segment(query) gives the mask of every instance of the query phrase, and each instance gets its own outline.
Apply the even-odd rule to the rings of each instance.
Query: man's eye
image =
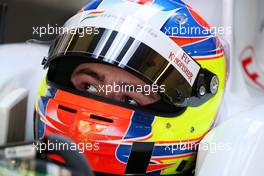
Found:
[[[138,106],[139,104],[138,105],[137,101],[130,97],[126,96],[124,100],[125,103],[135,106]]]
[[[98,91],[96,87],[90,84],[86,84],[85,87],[85,91],[91,93],[97,93]]]

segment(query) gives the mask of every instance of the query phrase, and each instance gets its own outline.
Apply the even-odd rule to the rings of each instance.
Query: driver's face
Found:
[[[133,105],[139,106],[143,106],[151,104],[156,102],[160,100],[160,97],[158,93],[151,92],[148,96],[144,92],[128,91],[118,91],[120,92],[112,91],[110,92],[102,91],[105,86],[110,86],[117,85],[122,86],[126,85],[137,86],[144,86],[147,84],[135,76],[124,70],[108,65],[93,63],[84,63],[75,68],[71,76],[71,81],[75,88],[81,91],[86,91],[95,95],[116,100],[117,101],[122,102]]]

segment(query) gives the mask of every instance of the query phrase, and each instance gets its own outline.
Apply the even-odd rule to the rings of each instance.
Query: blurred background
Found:
[[[65,21],[78,12],[83,5],[87,4],[91,0],[0,0],[0,67],[1,65],[0,77],[0,145],[12,142],[24,141],[26,137],[29,141],[33,139],[33,105],[36,98],[38,87],[45,73],[41,64],[42,59],[48,52],[48,45],[41,45],[37,43],[24,43],[30,39],[35,39],[45,41],[52,40],[56,34],[52,35],[48,34],[41,36],[34,34],[34,28],[51,26],[55,27],[59,27],[63,25]]]
[[[45,27],[49,24],[51,26],[62,26],[67,19],[75,14],[83,5],[87,4],[90,0],[0,0],[0,43],[17,43],[24,42],[30,39],[50,40],[55,37],[52,35],[46,35],[41,37],[41,38],[37,35],[33,35],[33,27]],[[185,0],[186,2],[191,4],[210,24],[214,26],[218,26],[223,25],[221,20],[222,14],[222,1],[210,0],[204,9],[203,0]],[[214,14],[217,10],[217,18],[212,18],[206,14]]]
[[[0,0],[0,43],[11,43],[24,42],[29,39],[40,39],[39,35],[33,35],[33,27],[47,26],[48,23],[52,26],[62,26],[66,20],[77,12],[82,6],[86,4],[89,0],[31,0]],[[46,35],[41,38],[41,40],[51,40],[54,36],[50,35]]]
[[[41,37],[37,35],[33,35],[33,27],[47,27],[48,23],[51,26],[57,27],[62,26],[67,19],[75,14],[80,8],[92,0],[0,0],[0,43],[18,43],[27,41],[29,39],[50,40],[54,38],[54,35],[46,35]],[[198,11],[212,26],[222,26],[222,6],[223,1],[214,0],[208,1],[205,9],[204,6],[203,0],[183,0],[192,5],[192,7]],[[218,11],[217,18],[210,17],[206,14],[213,14]]]

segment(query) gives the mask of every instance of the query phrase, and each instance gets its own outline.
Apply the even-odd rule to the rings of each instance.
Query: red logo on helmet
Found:
[[[129,1],[138,3],[139,4],[144,4],[142,5],[148,4],[152,4],[153,2],[153,0],[129,0]]]

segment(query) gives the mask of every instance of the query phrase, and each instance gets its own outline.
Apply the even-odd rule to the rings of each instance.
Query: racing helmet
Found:
[[[77,144],[81,144],[85,156],[94,171],[99,173],[120,175],[129,174],[139,174],[160,175],[181,174],[189,171],[194,165],[199,142],[203,137],[214,125],[224,90],[226,75],[226,61],[223,47],[218,37],[210,30],[210,26],[189,6],[180,0],[110,0],[93,0],[65,23],[63,33],[58,36],[51,46],[48,57],[43,60],[44,68],[48,69],[47,74],[40,86],[38,98],[36,102],[34,120],[35,138],[40,139],[53,134],[58,134],[68,137]],[[122,102],[103,96],[98,96],[90,86],[83,88],[93,91],[84,91],[77,89],[71,81],[74,72],[85,64],[90,64],[93,70],[105,68],[118,69],[117,77],[124,72],[142,80],[146,85],[157,86],[159,100],[151,104],[139,106],[132,103]],[[92,72],[86,71],[94,77],[99,76]]]

